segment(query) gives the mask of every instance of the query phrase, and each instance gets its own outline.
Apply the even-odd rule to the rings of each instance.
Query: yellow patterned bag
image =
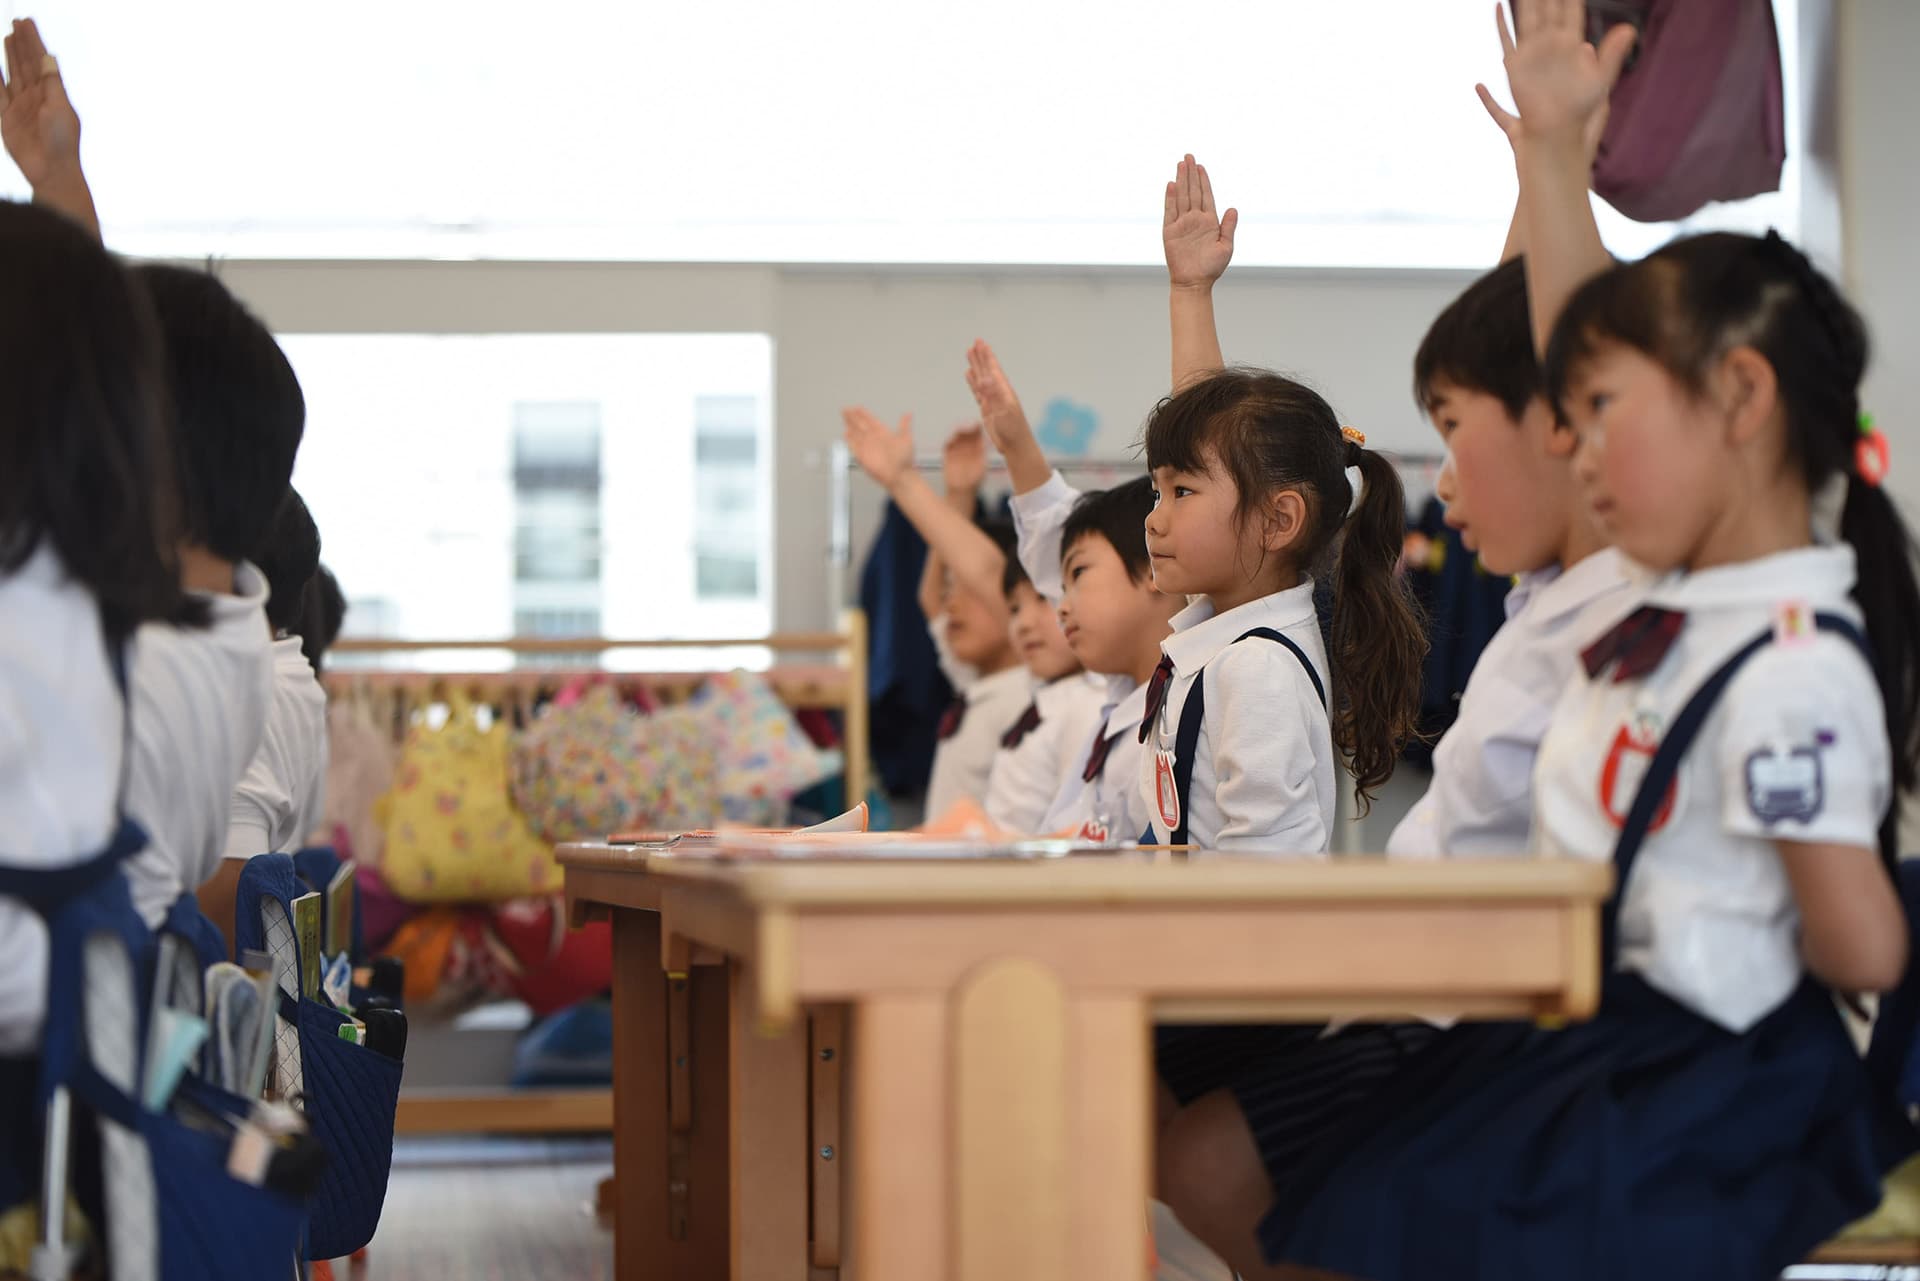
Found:
[[[559,892],[563,879],[550,846],[535,834],[510,797],[508,774],[509,737],[506,726],[495,718],[483,727],[478,710],[463,695],[448,699],[446,723],[435,729],[423,713],[408,730],[390,792],[380,802],[386,843],[380,871],[397,896],[414,902],[491,901]]]

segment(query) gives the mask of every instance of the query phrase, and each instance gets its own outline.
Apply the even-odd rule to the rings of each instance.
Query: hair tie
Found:
[[[1357,447],[1364,448],[1368,437],[1361,431],[1350,425],[1343,425],[1340,429],[1341,434],[1346,441]]]
[[[1879,487],[1890,469],[1890,448],[1887,438],[1877,427],[1871,414],[1862,413],[1857,421],[1859,436],[1855,448],[1855,471],[1862,481],[1870,486]]]

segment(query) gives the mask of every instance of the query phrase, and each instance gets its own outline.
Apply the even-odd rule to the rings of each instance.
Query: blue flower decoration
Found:
[[[1085,455],[1098,426],[1098,416],[1091,407],[1078,404],[1064,397],[1057,397],[1047,404],[1034,434],[1043,451],[1051,455],[1076,457]]]

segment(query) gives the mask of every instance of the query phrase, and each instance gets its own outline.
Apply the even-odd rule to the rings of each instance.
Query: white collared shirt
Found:
[[[1063,531],[1068,518],[1082,493],[1066,482],[1055,469],[1043,485],[1025,493],[1013,495],[1009,502],[1017,537],[1017,551],[1021,565],[1037,592],[1056,608],[1062,599],[1064,587],[1061,569]]]
[[[1724,691],[1681,765],[1668,812],[1657,821],[1622,892],[1618,963],[1695,1012],[1736,1032],[1752,1027],[1790,995],[1802,977],[1797,905],[1775,842],[1801,841],[1873,848],[1891,796],[1891,766],[1881,695],[1868,661],[1847,639],[1832,633],[1806,633],[1777,641],[1751,658]],[[1655,746],[1695,692],[1737,649],[1770,629],[1794,631],[1785,620],[1790,611],[1834,613],[1860,623],[1849,593],[1855,581],[1854,551],[1843,546],[1805,548],[1653,582],[1645,592],[1646,603],[1686,612],[1686,623],[1660,665],[1639,681],[1577,678],[1563,694],[1542,743],[1536,768],[1534,846],[1543,854],[1607,861]]]
[[[1090,782],[1083,777],[1096,741],[1091,730],[1073,752],[1070,770],[1042,820],[1040,830],[1046,833],[1073,832],[1079,839],[1102,842],[1135,840],[1146,828],[1146,818],[1138,799],[1139,759],[1143,749],[1138,739],[1138,727],[1144,713],[1147,689],[1125,674],[1105,677],[1103,699],[1098,720],[1100,739],[1112,742],[1101,770]]]
[[[232,794],[224,853],[227,858],[247,859],[259,854],[297,852],[323,815],[328,748],[325,692],[303,652],[299,636],[275,640],[272,645],[274,681],[260,746]]]
[[[123,736],[123,702],[114,680],[96,601],[86,589],[70,578],[55,551],[43,543],[18,570],[0,576],[0,859],[18,867],[59,867],[83,861],[102,851],[114,833]],[[37,1046],[46,1006],[47,938],[43,919],[17,900],[0,898],[0,1054],[22,1055]]]
[[[1008,831],[1029,834],[1046,834],[1043,818],[1071,775],[1076,782],[1092,735],[1103,716],[1106,680],[1081,671],[1034,687],[1030,707],[1038,710],[1039,722],[1013,748],[1001,747],[990,769],[985,810],[995,825]]]
[[[1390,835],[1386,853],[1397,858],[1527,855],[1532,813],[1532,778],[1538,746],[1562,693],[1579,668],[1581,650],[1639,604],[1625,561],[1616,550],[1606,549],[1591,554],[1563,572],[1557,567],[1524,575],[1506,599],[1507,620],[1489,641],[1469,678],[1455,720],[1435,749],[1430,787]]]
[[[990,772],[1001,747],[1001,739],[1025,710],[1030,699],[1031,677],[1025,665],[1016,663],[999,672],[979,678],[962,691],[967,705],[958,730],[949,738],[941,740],[936,747],[925,803],[926,820],[937,820],[963,798],[985,806]]]
[[[1259,638],[1233,643],[1249,630],[1265,627],[1282,633],[1300,647],[1329,693],[1327,656],[1314,609],[1312,579],[1217,615],[1204,597],[1172,618],[1173,634],[1161,646],[1175,672],[1140,759],[1140,800],[1150,821],[1153,841],[1168,844],[1171,829],[1158,801],[1163,790],[1157,778],[1160,752],[1172,754],[1180,716],[1197,678],[1206,680],[1205,704],[1187,801],[1188,843],[1199,849],[1324,858],[1335,818],[1337,769],[1327,710],[1300,660],[1283,645]]]
[[[150,845],[127,864],[134,905],[149,925],[157,925],[180,894],[197,889],[216,872],[225,850],[233,791],[261,744],[274,681],[271,638],[264,610],[268,587],[258,570],[243,561],[235,569],[235,594],[206,596],[212,621],[205,630],[150,623],[137,631],[130,670],[134,702],[127,810],[149,832]]]

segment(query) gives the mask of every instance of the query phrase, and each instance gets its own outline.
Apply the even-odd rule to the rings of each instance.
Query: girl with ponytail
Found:
[[[1893,816],[1920,763],[1920,595],[1909,532],[1880,486],[1887,452],[1857,403],[1869,347],[1861,318],[1802,253],[1779,236],[1696,235],[1576,284],[1552,321],[1544,372],[1549,397],[1575,437],[1574,477],[1601,535],[1644,575],[1643,604],[1589,645],[1542,738],[1533,775],[1532,849],[1541,856],[1610,862],[1616,887],[1601,916],[1602,999],[1593,1020],[1562,1029],[1495,1023],[1452,1027],[1300,1153],[1258,1232],[1266,1262],[1389,1281],[1502,1277],[1589,1281],[1775,1277],[1878,1202],[1882,1175],[1918,1145],[1895,1088],[1915,1027],[1910,992],[1882,1005],[1875,1040],[1897,1049],[1889,1063],[1863,1063],[1834,998],[1893,989],[1906,973],[1910,930],[1891,872]],[[1581,4],[1534,0],[1506,59],[1524,133],[1520,152],[1534,246],[1587,209],[1578,124],[1604,96],[1625,45],[1619,32],[1590,48]]]
[[[1400,746],[1413,733],[1425,641],[1418,612],[1394,574],[1404,527],[1404,497],[1396,471],[1313,390],[1277,374],[1232,368],[1204,377],[1159,404],[1147,425],[1145,446],[1156,498],[1145,536],[1157,589],[1192,600],[1175,619],[1148,696],[1141,784],[1152,821],[1148,842],[1281,855],[1321,855],[1327,850],[1334,817],[1337,765],[1350,767],[1362,804],[1390,776]],[[1314,606],[1314,577],[1330,573],[1334,589],[1331,628],[1324,641]],[[1349,470],[1359,473],[1357,505]]]

